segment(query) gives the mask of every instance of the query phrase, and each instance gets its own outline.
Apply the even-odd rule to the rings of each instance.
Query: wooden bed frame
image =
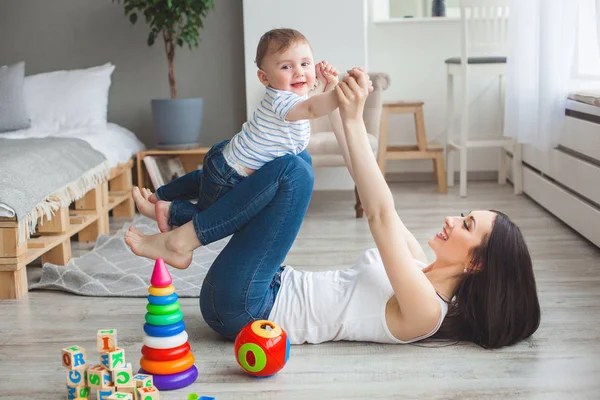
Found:
[[[59,209],[51,220],[38,220],[37,231],[30,239],[21,241],[18,239],[24,239],[25,232],[19,232],[17,218],[0,218],[0,299],[19,299],[28,293],[26,266],[41,256],[42,263],[49,262],[59,265],[66,265],[71,257],[71,238],[77,234],[80,242],[95,242],[99,234],[109,234],[109,215],[133,217],[135,212],[134,202],[131,196],[133,159],[126,164],[122,164],[112,169],[108,180],[98,185],[87,193],[83,198],[74,202],[71,206]]]

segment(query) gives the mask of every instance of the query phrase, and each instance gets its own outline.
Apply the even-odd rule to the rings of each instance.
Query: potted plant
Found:
[[[112,0],[124,5],[125,14],[133,25],[138,21],[138,15],[144,18],[150,29],[147,41],[148,46],[152,46],[156,40],[162,38],[168,63],[168,78],[170,90],[170,99],[153,99],[151,103],[153,119],[157,138],[157,147],[165,149],[177,149],[198,147],[202,123],[203,103],[203,98],[177,98],[177,90],[174,61],[176,46],[182,47],[185,43],[190,50],[198,45],[203,22],[210,10],[214,9],[214,0]]]

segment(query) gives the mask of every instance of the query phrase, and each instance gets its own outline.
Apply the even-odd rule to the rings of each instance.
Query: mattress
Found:
[[[144,149],[143,143],[130,131],[114,123],[109,123],[105,126],[99,127],[91,127],[72,129],[54,133],[33,129],[2,133],[2,138],[13,139],[36,138],[53,136],[67,138],[71,137],[81,139],[89,143],[91,147],[104,155],[108,162],[111,168],[119,164],[128,162],[137,152]],[[0,217],[14,217],[14,210],[5,204],[0,203]]]

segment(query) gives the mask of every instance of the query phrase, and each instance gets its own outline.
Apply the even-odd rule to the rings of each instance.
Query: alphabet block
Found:
[[[135,386],[117,386],[117,392],[126,393],[130,393],[133,399],[134,400],[138,400]]]
[[[100,353],[106,353],[111,352],[116,350],[117,346],[117,329],[100,329],[97,334],[97,351]]]
[[[125,358],[125,353],[124,349],[117,348],[113,351],[104,353],[101,353],[100,358],[101,364],[107,369],[111,371],[117,368],[123,367],[126,365]]]
[[[109,396],[107,400],[133,400],[133,399],[132,395],[128,393],[116,392],[113,395]]]
[[[88,386],[94,388],[105,388],[113,386],[110,372],[101,365],[96,365],[89,368],[87,372],[88,377],[87,378]]]
[[[113,386],[108,386],[104,388],[98,388],[96,394],[97,394],[96,399],[99,400],[107,400],[110,396],[116,392],[116,388]]]
[[[143,387],[137,388],[138,398],[138,399],[143,400],[160,400],[159,393],[158,389],[156,387],[152,386],[150,387]]]
[[[86,362],[87,358],[85,349],[80,346],[72,346],[67,348],[62,349],[62,362],[63,366],[69,370],[80,369],[86,369]]]
[[[124,366],[115,368],[112,371],[112,376],[115,386],[119,387],[122,386],[134,386],[132,367],[132,363],[128,363]]]
[[[85,386],[87,383],[87,370],[83,369],[78,369],[80,370],[73,370],[67,371],[67,384],[73,386]]]
[[[138,387],[149,387],[153,386],[153,379],[152,375],[142,374],[137,374],[133,376],[133,381],[135,382],[135,386]]]
[[[67,400],[73,400],[77,398],[89,399],[90,397],[90,388],[86,387],[82,385],[78,386],[75,386],[67,384],[66,386]]]

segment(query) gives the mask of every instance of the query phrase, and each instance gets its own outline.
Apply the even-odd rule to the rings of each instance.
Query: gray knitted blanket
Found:
[[[108,177],[109,171],[108,164],[103,154],[95,150],[86,142],[80,139],[55,137],[23,139],[4,139],[0,138],[0,201],[4,209],[13,209],[21,228],[27,230],[27,238],[34,231],[39,216],[45,215],[50,218],[55,211],[62,206],[68,206],[72,201],[82,198],[86,193]]]

